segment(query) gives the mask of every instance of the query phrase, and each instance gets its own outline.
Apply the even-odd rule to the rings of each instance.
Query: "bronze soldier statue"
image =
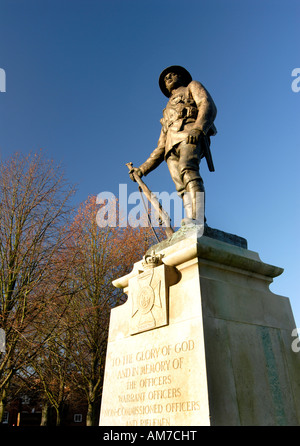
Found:
[[[217,111],[216,107],[209,93],[201,83],[192,79],[191,75],[185,68],[178,66],[170,66],[163,71],[159,78],[159,83],[162,93],[169,98],[167,105],[163,112],[163,118],[160,120],[162,127],[157,146],[146,161],[138,168],[131,168],[130,177],[134,182],[133,172],[140,177],[145,176],[159,165],[162,161],[166,160],[172,179],[175,183],[176,189],[183,202],[187,218],[183,220],[182,224],[199,223],[199,210],[204,208],[204,184],[199,172],[200,161],[205,156],[210,171],[214,170],[210,152],[210,137],[216,134],[216,129],[214,123]]]

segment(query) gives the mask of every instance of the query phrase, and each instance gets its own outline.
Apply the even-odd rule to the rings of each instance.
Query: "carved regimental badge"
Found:
[[[144,257],[143,267],[144,271],[129,281],[129,298],[132,304],[132,314],[130,322],[130,333],[131,335],[163,326],[168,324],[168,289],[166,281],[166,267],[162,262],[162,255],[156,255],[153,253]]]

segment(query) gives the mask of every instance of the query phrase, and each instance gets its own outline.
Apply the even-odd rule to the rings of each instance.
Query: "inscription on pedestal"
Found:
[[[109,372],[109,376],[105,378],[111,382],[111,386],[107,383],[112,392],[101,412],[101,425],[110,425],[121,425],[134,426],[185,425],[187,417],[189,425],[208,424],[208,410],[206,388],[206,374],[203,365],[201,350],[201,344],[198,339],[190,336],[184,337],[184,329],[181,337],[177,330],[172,330],[175,336],[173,341],[148,343],[149,332],[132,338],[136,341],[129,347],[127,339],[127,352],[119,345],[117,350],[115,344],[113,353],[108,352],[106,367]],[[193,380],[189,379],[191,373],[197,377],[197,382],[193,387]]]
[[[192,264],[188,265],[186,279],[182,281],[182,273],[173,266],[162,262],[163,255],[154,253],[146,255],[142,264],[143,270],[138,269],[136,274],[128,278],[128,299],[124,306],[113,309],[105,367],[104,387],[101,406],[100,425],[105,426],[198,426],[210,424],[202,314],[200,306],[189,298],[195,296],[195,301],[199,292],[198,285],[198,274],[190,275]],[[177,312],[181,308],[186,308],[188,300],[195,310],[188,317],[185,311]],[[172,312],[169,304],[170,294],[173,301]],[[186,293],[191,289],[193,293]]]

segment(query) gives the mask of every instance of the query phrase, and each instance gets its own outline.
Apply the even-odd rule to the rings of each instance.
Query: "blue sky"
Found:
[[[131,161],[138,167],[156,146],[160,130],[160,118],[167,101],[158,88],[158,75],[167,66],[177,64],[186,67],[195,79],[201,81],[210,92],[218,108],[216,123],[218,131],[211,144],[216,172],[210,173],[204,163],[201,168],[207,194],[207,217],[209,225],[247,238],[249,249],[259,252],[262,261],[283,267],[286,271],[271,284],[272,291],[290,298],[297,326],[300,327],[299,272],[299,153],[300,141],[299,120],[300,94],[292,91],[292,69],[300,67],[299,48],[300,5],[298,0],[191,0],[186,2],[170,0],[2,0],[0,19],[0,67],[6,71],[6,93],[0,93],[0,157],[5,158],[16,151],[26,153],[43,148],[46,155],[65,167],[66,177],[79,188],[74,201],[79,203],[92,194],[108,191],[118,194],[119,183],[128,183],[128,193],[136,191],[136,185],[129,181],[125,163]],[[167,167],[164,163],[147,177],[147,183],[152,191],[175,191]]]

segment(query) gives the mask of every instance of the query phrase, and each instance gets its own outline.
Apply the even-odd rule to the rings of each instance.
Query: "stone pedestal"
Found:
[[[195,228],[179,231],[170,239],[153,247],[156,254],[149,252],[143,261],[136,263],[131,273],[115,281],[114,285],[123,289],[129,295],[126,303],[112,310],[110,324],[100,422],[104,426],[137,426],[266,425],[300,425],[300,353],[294,353],[291,347],[293,339],[291,335],[295,325],[288,298],[273,294],[268,288],[274,277],[282,273],[282,269],[262,262],[257,253],[248,250],[245,239],[207,228],[204,233]]]

